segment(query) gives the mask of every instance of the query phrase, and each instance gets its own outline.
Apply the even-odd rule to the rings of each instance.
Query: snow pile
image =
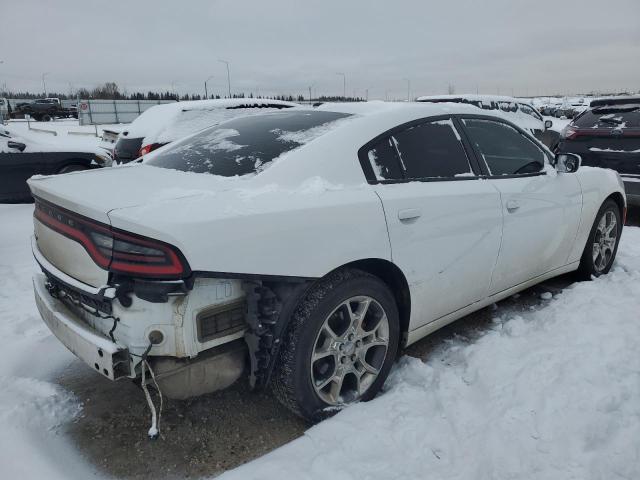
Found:
[[[637,349],[640,338],[640,229],[628,228],[624,231],[617,264],[611,274],[592,282],[577,283],[533,311],[521,312],[496,310],[493,328],[471,345],[454,340],[424,362],[404,356],[389,379],[386,393],[371,402],[357,405],[308,430],[303,437],[259,459],[222,476],[226,479],[327,479],[388,479],[392,478],[475,479],[569,479],[640,478],[640,356]]]
[[[0,219],[6,227],[0,235],[0,337],[4,341],[0,354],[0,479],[23,478],[69,479],[70,472],[76,472],[79,478],[90,476],[81,474],[82,462],[61,439],[60,427],[72,420],[80,413],[81,407],[72,396],[50,380],[51,376],[72,359],[67,351],[51,334],[39,317],[33,298],[31,279],[34,263],[30,248],[30,238],[33,228],[31,216],[33,205],[0,205]]]
[[[380,479],[401,478],[444,479],[587,479],[640,478],[640,356],[637,352],[640,335],[640,228],[625,228],[617,262],[611,274],[591,282],[579,283],[539,303],[538,309],[523,311],[497,306],[492,328],[471,344],[453,339],[424,361],[404,356],[393,371],[384,393],[372,402],[355,405],[307,431],[304,436],[265,456],[224,475],[225,479]],[[0,206],[1,224],[12,226],[0,234],[0,335],[4,341],[0,356],[0,478],[95,479],[96,474],[61,437],[61,426],[78,416],[80,407],[73,397],[50,380],[74,357],[52,336],[39,318],[33,299],[30,276],[34,268],[29,246],[32,205]],[[339,187],[326,184],[322,179],[312,178],[303,186],[310,193]]]

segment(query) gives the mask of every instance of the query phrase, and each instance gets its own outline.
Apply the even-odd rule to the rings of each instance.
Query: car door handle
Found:
[[[509,213],[512,213],[516,211],[520,208],[520,203],[515,200],[512,199],[508,200],[506,204],[506,208]]]
[[[419,218],[422,214],[420,210],[421,209],[414,208],[410,208],[408,209],[403,209],[398,211],[398,217],[400,221],[407,221]]]

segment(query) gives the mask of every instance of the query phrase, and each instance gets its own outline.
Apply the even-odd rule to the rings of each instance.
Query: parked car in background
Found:
[[[10,109],[8,100],[5,98],[1,98],[0,96],[0,122],[7,120],[9,117]]]
[[[550,277],[577,270],[586,277],[605,274],[611,269],[622,230],[625,209],[624,190],[616,172],[602,169],[582,169],[577,155],[554,155],[523,129],[496,112],[462,104],[364,103],[332,104],[233,119],[168,145],[137,162],[123,167],[28,181],[36,201],[34,255],[43,272],[34,276],[36,302],[43,319],[58,339],[99,374],[109,379],[139,378],[144,386],[151,369],[163,393],[181,399],[228,386],[242,375],[247,357],[251,387],[270,386],[284,405],[313,422],[351,403],[369,400],[381,389],[399,350],[449,323]]]
[[[14,115],[16,114],[25,115],[30,115],[35,121],[50,121],[56,118],[62,117],[67,118],[72,117],[77,119],[77,107],[73,106],[66,108],[63,106],[59,98],[44,98],[42,99],[37,99],[32,102],[21,102],[16,104]]]
[[[108,152],[99,149],[95,151],[79,151],[54,144],[46,143],[32,137],[25,133],[15,133],[8,128],[0,126],[0,202],[20,202],[33,200],[26,182],[33,175],[46,175],[59,174],[111,165],[111,158]]]
[[[236,117],[241,116],[280,110],[300,106],[295,103],[277,100],[244,98],[242,99],[229,99],[190,101],[158,105],[148,109],[135,119],[127,129],[121,132],[114,149],[114,160],[119,163],[127,163],[149,153],[166,144],[205,128]]]
[[[624,182],[629,205],[640,206],[640,96],[629,96],[627,97],[615,97],[593,100],[590,105],[591,108],[574,119],[562,132],[557,151],[564,153],[574,153],[580,155],[584,165],[608,168],[618,171]]]
[[[551,149],[557,143],[558,133],[551,130],[552,124],[551,120],[545,121],[540,113],[530,104],[515,98],[506,96],[478,95],[466,94],[464,95],[456,95],[424,96],[417,99],[418,102],[440,103],[449,102],[471,104],[483,110],[501,112],[506,118],[525,130],[529,132]]]

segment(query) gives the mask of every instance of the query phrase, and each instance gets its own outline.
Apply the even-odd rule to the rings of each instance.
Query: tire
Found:
[[[58,174],[62,174],[79,171],[88,170],[86,169],[88,168],[83,165],[77,164],[69,164],[71,165],[66,165],[60,169],[57,173]]]
[[[318,282],[299,303],[293,314],[275,365],[272,388],[279,401],[299,416],[313,423],[322,420],[349,404],[372,399],[380,391],[396,357],[399,341],[399,315],[393,294],[380,279],[363,271],[352,269],[343,269],[335,272]],[[357,314],[364,312],[359,323],[357,317],[349,314],[349,308]],[[319,357],[312,362],[312,355],[320,353]]]
[[[40,121],[46,122],[50,122],[52,119],[51,115],[47,114],[45,114],[40,117]]]
[[[579,277],[586,280],[606,274],[610,271],[616,255],[622,230],[622,221],[620,209],[616,203],[611,199],[607,199],[600,208],[596,216],[583,253],[578,271]],[[611,229],[611,222],[615,221],[615,224]],[[609,233],[604,232],[610,228]]]

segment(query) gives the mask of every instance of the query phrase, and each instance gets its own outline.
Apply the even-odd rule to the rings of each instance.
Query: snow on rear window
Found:
[[[149,159],[146,163],[160,167],[198,173],[206,173],[228,177],[259,173],[271,162],[282,154],[295,149],[336,127],[337,121],[351,115],[342,113],[323,111],[297,111],[277,113],[238,118],[202,131],[197,134],[176,143]]]

